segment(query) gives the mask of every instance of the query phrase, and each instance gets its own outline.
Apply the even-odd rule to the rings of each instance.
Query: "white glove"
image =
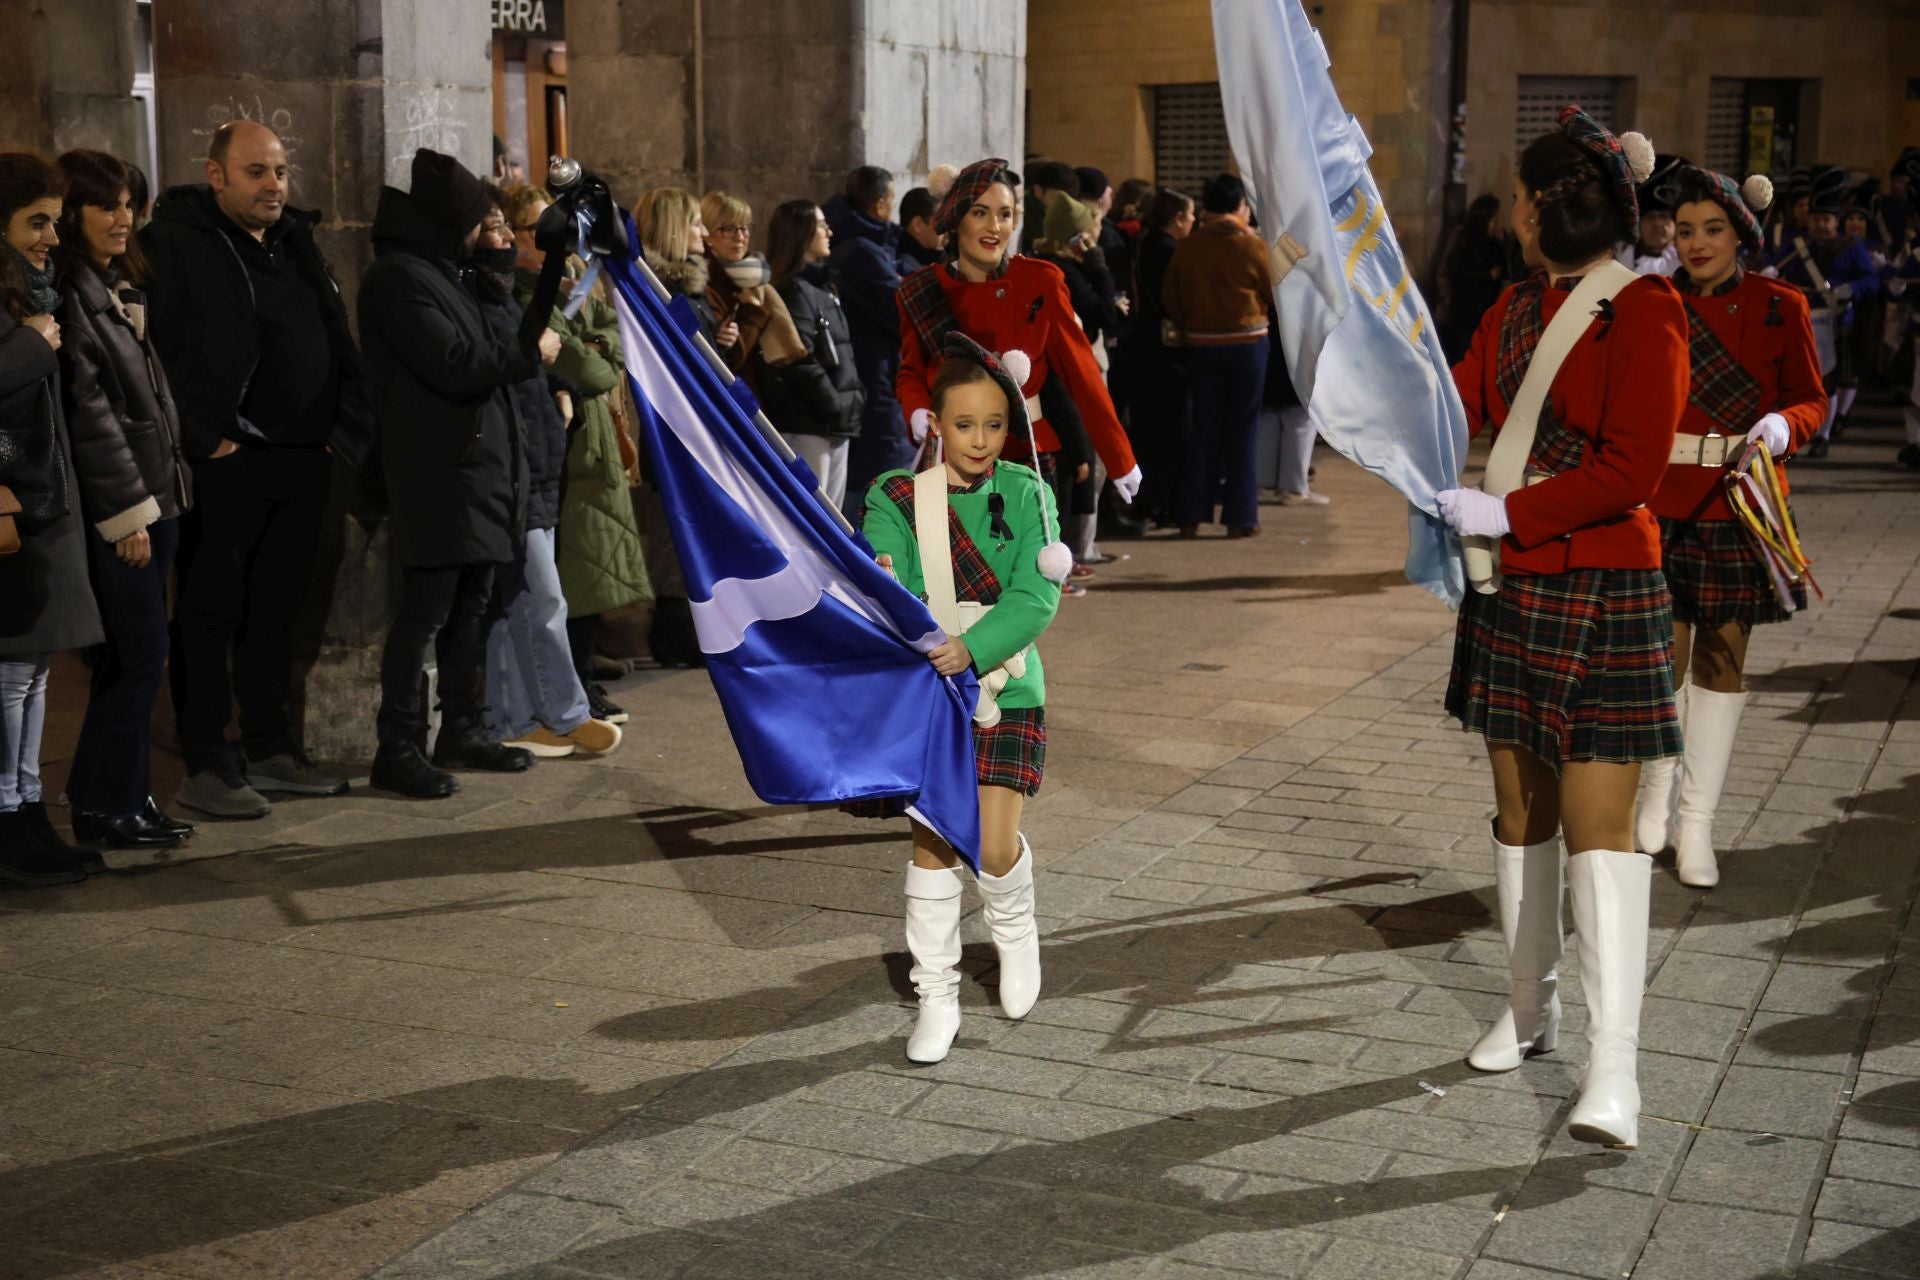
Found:
[[[1776,266],[1769,265],[1761,270],[1760,274],[1766,278],[1777,279],[1779,276],[1779,272]]]
[[[1124,502],[1131,504],[1138,492],[1142,481],[1142,470],[1137,463],[1128,473],[1113,480],[1114,488]]]
[[[1487,494],[1478,489],[1452,489],[1439,492],[1436,497],[1441,516],[1455,532],[1464,536],[1501,537],[1510,532],[1510,525],[1504,498]]]
[[[1778,413],[1768,413],[1757,422],[1746,437],[1748,442],[1762,441],[1771,457],[1778,459],[1786,455],[1790,446],[1790,433],[1787,421]]]
[[[1834,298],[1838,301],[1848,301],[1855,295],[1852,285],[1844,283],[1834,287],[1832,291]]]
[[[930,415],[926,409],[922,408],[914,410],[909,419],[909,431],[912,442],[917,446],[923,444],[927,437],[929,429]]]

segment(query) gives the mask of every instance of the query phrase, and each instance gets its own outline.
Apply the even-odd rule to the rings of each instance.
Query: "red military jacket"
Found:
[[[1063,272],[1052,264],[1022,256],[1010,256],[1002,276],[976,284],[962,279],[945,263],[923,268],[919,274],[934,273],[962,332],[996,355],[1018,349],[1029,357],[1032,369],[1021,391],[1030,399],[1038,396],[1050,369],[1059,374],[1078,408],[1088,437],[1111,477],[1125,476],[1137,466],[1127,434],[1119,421],[1087,337],[1074,316]],[[916,410],[932,410],[931,388],[941,355],[926,350],[906,301],[913,290],[903,287],[900,294],[902,357],[895,383],[904,416],[910,419]],[[1038,451],[1049,454],[1061,448],[1058,436],[1042,418],[1033,423]]]
[[[1806,297],[1798,288],[1751,272],[1739,271],[1716,292],[1706,295],[1689,291],[1683,278],[1675,276],[1690,315],[1691,389],[1678,431],[1699,437],[1715,432],[1742,440],[1763,415],[1776,411],[1787,421],[1793,453],[1806,444],[1824,422],[1826,398]],[[1733,520],[1722,482],[1724,467],[1674,464],[1670,466],[1650,506],[1658,517],[1715,521]]]
[[[1502,542],[1501,571],[1517,575],[1544,575],[1586,568],[1646,569],[1662,566],[1659,526],[1645,504],[1652,498],[1664,473],[1688,390],[1687,314],[1675,288],[1664,278],[1646,275],[1623,289],[1611,302],[1611,318],[1598,313],[1558,371],[1548,395],[1548,409],[1579,456],[1577,466],[1543,466],[1552,476],[1512,492],[1506,502],[1511,531]],[[1508,394],[1501,391],[1503,365],[1516,394],[1515,367],[1571,293],[1571,279],[1547,286],[1543,275],[1508,287],[1483,318],[1469,350],[1453,372],[1474,435],[1490,424],[1497,434],[1509,411]],[[1539,299],[1537,321],[1530,316],[1535,296]]]

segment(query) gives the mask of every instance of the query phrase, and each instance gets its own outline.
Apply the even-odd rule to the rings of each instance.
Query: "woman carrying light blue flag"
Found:
[[[1534,275],[1504,291],[1453,372],[1471,426],[1495,434],[1483,488],[1442,490],[1436,504],[1456,533],[1497,543],[1499,572],[1468,594],[1460,613],[1446,709],[1486,739],[1498,809],[1492,835],[1499,913],[1513,977],[1508,1007],[1468,1054],[1470,1066],[1504,1072],[1557,1047],[1560,1013],[1556,976],[1562,953],[1562,838],[1588,1013],[1589,1064],[1568,1128],[1574,1139],[1631,1148],[1637,1144],[1637,1044],[1648,935],[1651,859],[1633,850],[1633,802],[1642,765],[1680,752],[1671,670],[1672,617],[1657,524],[1647,508],[1667,467],[1690,382],[1686,312],[1665,277],[1637,275],[1612,260],[1613,249],[1637,223],[1635,186],[1653,157],[1645,138],[1619,139],[1571,105],[1560,130],[1540,137],[1518,158],[1513,226]]]

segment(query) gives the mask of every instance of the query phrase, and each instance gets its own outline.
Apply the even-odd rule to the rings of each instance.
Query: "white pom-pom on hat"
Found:
[[[1024,388],[1031,376],[1032,366],[1030,357],[1023,350],[1013,349],[1000,354],[999,359],[1004,369],[1017,386]]]
[[[1749,176],[1741,186],[1741,194],[1748,206],[1756,212],[1763,212],[1772,205],[1775,194],[1774,185],[1768,176],[1761,174],[1754,174]]]
[[[1628,131],[1619,138],[1633,178],[1636,183],[1644,183],[1652,174],[1655,163],[1655,151],[1653,145],[1646,136],[1636,131]]]
[[[929,193],[936,201],[943,199],[951,189],[957,179],[959,170],[951,164],[943,164],[933,168],[928,177],[926,186]]]
[[[1037,566],[1042,576],[1057,585],[1065,583],[1071,574],[1074,564],[1074,559],[1071,549],[1063,542],[1055,540],[1045,545],[1038,554]]]

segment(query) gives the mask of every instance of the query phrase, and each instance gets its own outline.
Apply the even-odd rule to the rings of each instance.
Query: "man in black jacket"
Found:
[[[205,166],[206,184],[174,187],[164,194],[140,240],[154,271],[149,293],[151,333],[177,400],[185,454],[192,466],[197,503],[183,521],[177,558],[178,590],[171,670],[178,727],[189,774],[178,801],[204,814],[226,818],[264,817],[270,807],[262,792],[330,796],[347,785],[316,770],[303,754],[290,719],[294,623],[314,579],[320,524],[328,502],[332,452],[358,466],[372,448],[373,417],[338,287],[313,238],[317,214],[287,207],[289,167],[281,140],[261,124],[237,120],[216,130]],[[237,699],[242,739],[240,754],[228,746],[226,730]]]
[[[362,278],[358,306],[366,363],[382,438],[382,455],[392,506],[393,549],[403,568],[403,593],[383,652],[374,785],[421,798],[445,797],[458,789],[447,767],[513,771],[530,767],[530,753],[495,742],[487,734],[484,699],[485,617],[496,566],[516,561],[524,537],[527,487],[521,423],[509,389],[558,356],[559,338],[550,328],[534,350],[495,335],[459,275],[459,262],[476,242],[489,203],[482,182],[452,157],[422,148],[413,156],[411,193],[383,188],[373,228],[376,258]],[[443,723],[430,764],[423,753],[427,717],[423,686],[425,666],[436,652]]]

